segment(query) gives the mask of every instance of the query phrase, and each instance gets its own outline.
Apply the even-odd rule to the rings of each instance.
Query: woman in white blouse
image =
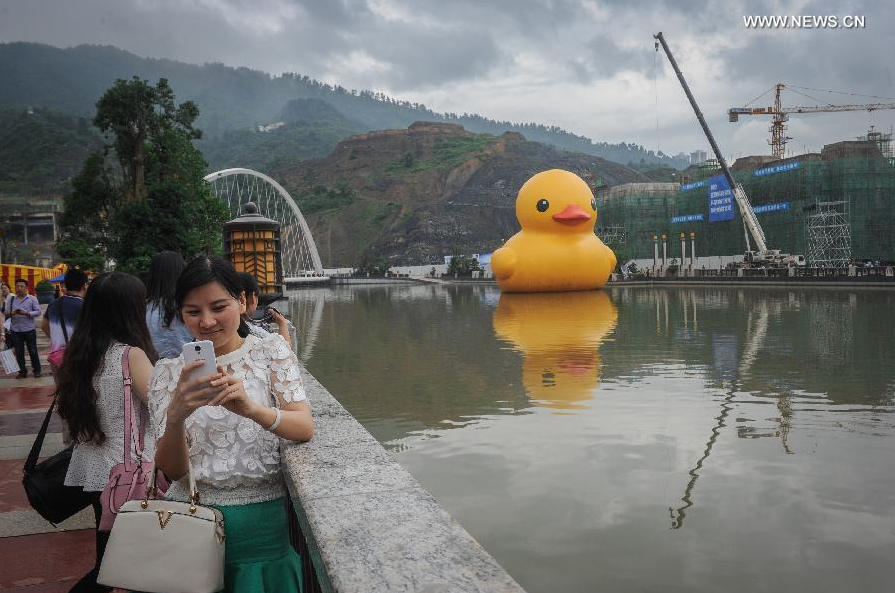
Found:
[[[122,372],[122,358],[127,345],[131,346],[128,355],[134,407],[145,419],[147,412],[145,405],[149,381],[156,355],[145,319],[146,288],[136,277],[120,272],[100,274],[93,280],[85,297],[75,330],[71,336],[58,375],[58,411],[67,424],[70,435],[75,444],[65,480],[65,485],[82,487],[85,492],[93,493],[93,508],[98,525],[101,515],[100,494],[107,484],[112,466],[124,462],[124,380]],[[96,566],[72,588],[71,592],[111,591],[110,587],[99,585],[95,581],[110,532],[96,531]],[[148,438],[144,433],[144,458],[151,459],[154,454],[154,442],[147,423]],[[131,458],[136,459],[134,443],[130,442]]]
[[[272,334],[263,339],[253,335],[241,336],[238,331],[245,302],[240,280],[232,265],[223,259],[201,257],[189,263],[178,280],[175,295],[178,313],[195,339],[212,341],[219,372],[203,377],[191,377],[191,371],[202,366],[202,360],[185,365],[183,356],[157,362],[150,384],[149,406],[158,439],[156,458],[158,468],[172,481],[167,497],[186,501],[189,495],[185,476],[190,462],[202,503],[215,506],[223,512],[226,526],[225,555],[225,591],[243,593],[300,591],[301,570],[298,556],[289,544],[279,449],[280,440],[308,441],[313,433],[313,422],[300,377],[297,359],[281,335]]]

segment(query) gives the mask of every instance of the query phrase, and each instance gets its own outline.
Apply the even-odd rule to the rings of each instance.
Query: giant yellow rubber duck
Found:
[[[616,256],[594,233],[597,214],[594,196],[585,181],[578,176],[565,170],[553,169],[536,174],[521,187],[515,205],[517,219],[523,228],[492,254],[491,268],[501,290],[507,292],[533,292],[590,290],[603,287],[617,264]]]
[[[522,365],[522,382],[534,405],[559,410],[573,410],[587,408],[586,401],[594,398],[601,379],[600,345],[613,330],[617,322],[617,310],[605,291],[540,294],[502,294],[493,318],[495,336],[509,344],[524,357]]]

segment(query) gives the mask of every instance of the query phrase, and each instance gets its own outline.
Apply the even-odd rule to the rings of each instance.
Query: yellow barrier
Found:
[[[14,290],[14,284],[19,279],[24,279],[28,282],[29,292],[34,292],[36,285],[43,280],[49,280],[65,274],[67,267],[64,263],[52,268],[48,268],[9,264],[0,264],[0,279],[9,286],[11,290]]]

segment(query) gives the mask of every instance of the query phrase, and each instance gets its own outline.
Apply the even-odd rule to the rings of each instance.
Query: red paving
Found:
[[[0,437],[5,436],[36,435],[46,416],[46,411],[37,410],[24,413],[10,414],[4,414],[0,415]],[[58,415],[54,413],[49,424],[48,433],[61,433],[61,421]],[[2,397],[3,389],[0,389],[0,397]]]
[[[50,386],[30,387],[13,387],[0,389],[0,411],[31,410],[47,409],[52,400],[55,389],[51,384]]]
[[[51,525],[46,523],[47,533],[6,537],[0,532],[0,593],[65,593],[86,573],[92,568],[95,557],[95,534],[92,529],[62,532],[54,531]],[[54,392],[54,388],[47,365],[44,377],[35,381],[40,385],[18,386],[15,381],[3,382],[8,386],[0,387],[0,437],[23,435],[35,436]],[[31,512],[21,482],[24,459],[0,459],[0,514],[12,511]],[[61,426],[57,416],[50,424],[49,433],[59,433]],[[40,348],[42,357],[45,363],[45,348]],[[38,341],[45,342],[43,335],[39,332]],[[0,374],[0,379],[13,377]],[[29,374],[29,384],[34,381]]]
[[[22,483],[22,467],[25,460],[0,460],[0,512],[5,512],[17,510],[25,510],[30,508]],[[5,564],[5,558],[0,554],[0,558]],[[0,539],[0,543],[6,540]]]
[[[5,538],[0,539],[0,556],[4,568],[0,574],[0,592],[15,591],[31,593],[38,591],[53,592],[57,591],[64,592],[69,590],[73,584],[92,568],[95,551],[95,535],[92,529],[66,532],[51,533]]]

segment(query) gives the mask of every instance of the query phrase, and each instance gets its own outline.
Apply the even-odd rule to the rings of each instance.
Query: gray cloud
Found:
[[[823,0],[794,5],[773,0],[683,0],[453,0],[201,0],[194,2],[165,0],[0,0],[0,41],[34,41],[66,46],[89,43],[114,45],[143,56],[171,58],[193,63],[220,62],[278,73],[290,70],[348,87],[380,90],[442,110],[477,112],[492,118],[555,124],[599,140],[628,141],[655,146],[657,106],[662,150],[673,153],[705,144],[664,56],[654,54],[651,35],[663,29],[722,146],[738,144],[731,152],[766,152],[764,133],[760,128],[726,124],[725,109],[745,102],[779,81],[797,85],[895,97],[889,56],[895,41],[895,6],[861,1],[844,4]],[[743,15],[778,15],[791,13],[812,15],[866,15],[866,30],[746,30]],[[816,145],[829,138],[853,137],[867,119],[818,117],[809,129],[802,125],[800,141]],[[895,119],[892,113],[877,112],[874,122],[887,128]],[[843,102],[863,101],[842,96]]]
[[[582,55],[572,58],[569,63],[569,67],[578,78],[580,82],[587,83],[595,80],[611,78],[617,74],[624,71],[637,73],[649,77],[656,75],[661,76],[664,71],[666,64],[665,60],[656,60],[654,48],[650,45],[641,43],[639,48],[621,48],[611,37],[599,35],[583,46],[585,50]]]

